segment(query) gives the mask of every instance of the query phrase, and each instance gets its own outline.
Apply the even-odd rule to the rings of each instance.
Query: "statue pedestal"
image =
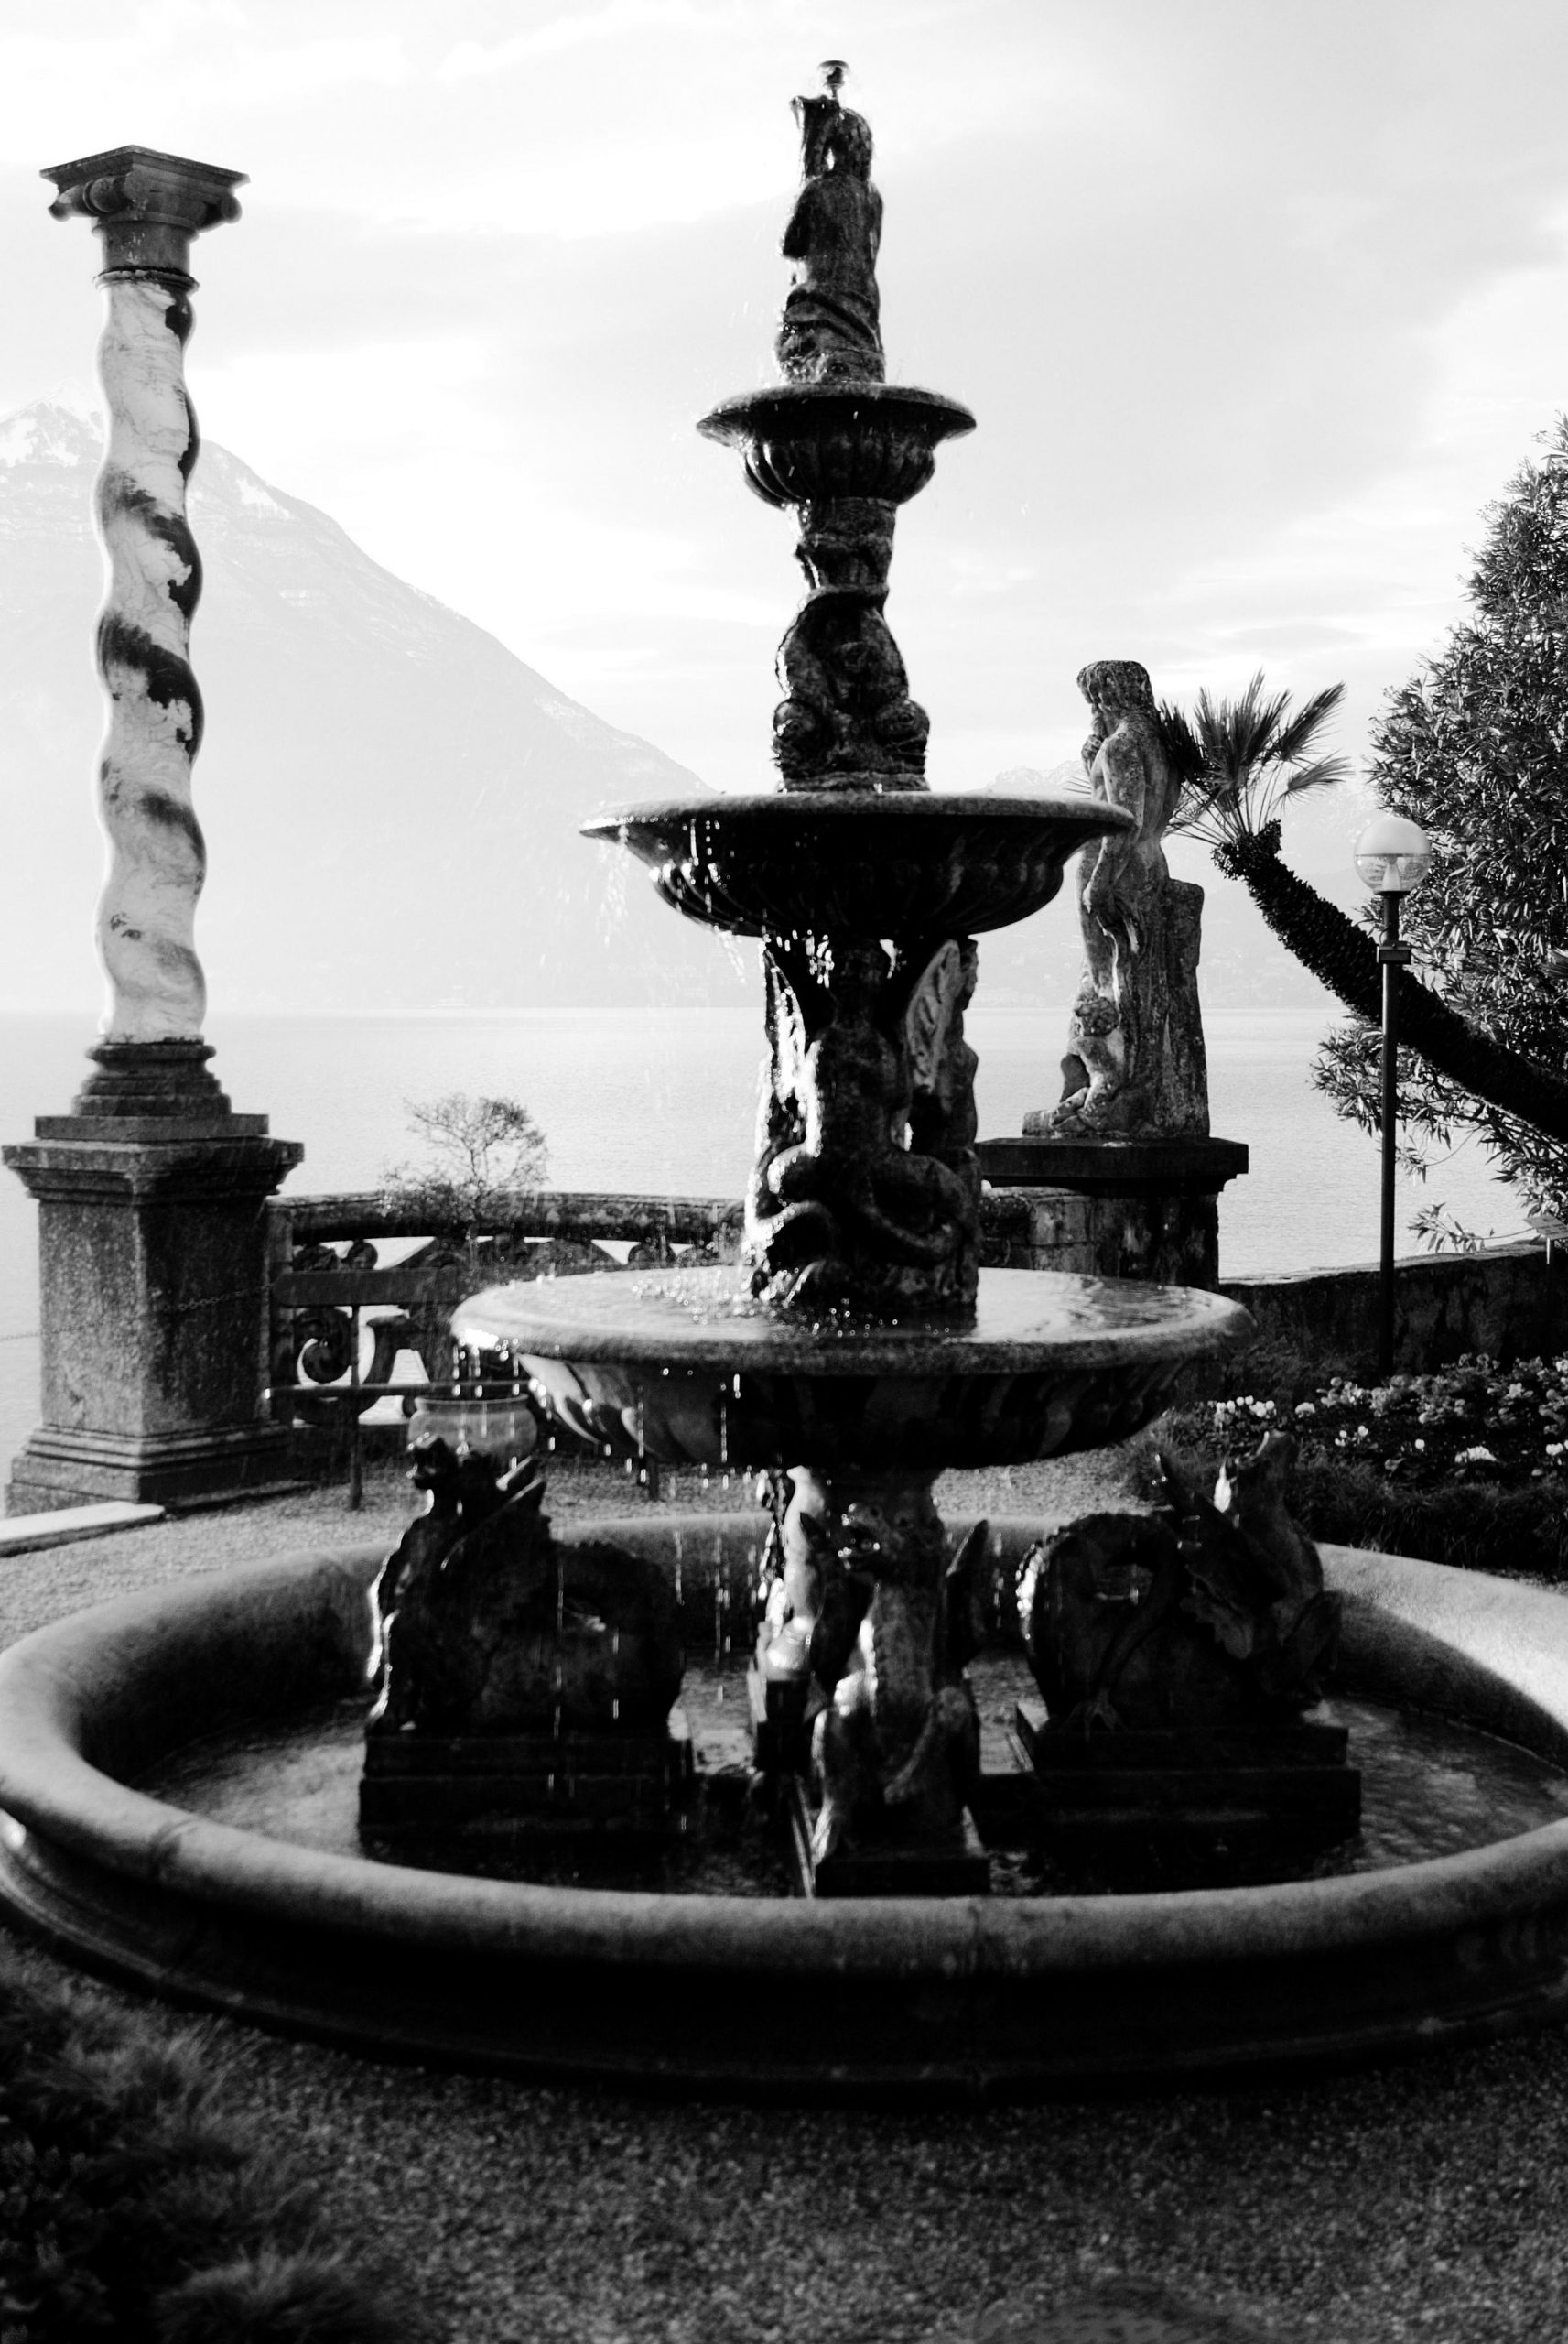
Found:
[[[422,1731],[367,1732],[360,1798],[361,1838],[409,1857],[451,1856],[456,1850],[514,1861],[578,1855],[637,1859],[662,1852],[687,1831],[696,1781],[694,1750],[687,1715],[678,1705],[671,1709],[664,1731],[440,1735]]]
[[[799,1894],[813,1899],[918,1896],[978,1896],[990,1894],[989,1859],[968,1808],[951,1831],[936,1835],[895,1809],[886,1811],[884,1835],[861,1846],[843,1846],[820,1860],[811,1850],[816,1812],[805,1779],[794,1772],[784,1778],[784,1807]]]
[[[1024,1136],[979,1142],[977,1152],[979,1169],[991,1192],[982,1199],[982,1259],[987,1265],[1058,1270],[1213,1289],[1218,1285],[1218,1193],[1228,1181],[1248,1170],[1249,1152],[1244,1144],[1206,1137],[1070,1138]]]
[[[1043,1704],[1026,1699],[1016,1707],[1013,1734],[1025,1787],[1022,1808],[1036,1857],[1130,1886],[1179,1888],[1228,1876],[1270,1878],[1353,1835],[1361,1824],[1361,1775],[1349,1763],[1346,1728],[1307,1719],[1259,1729],[1256,1732],[1051,1730]]]
[[[39,1205],[42,1421],[13,1464],[7,1509],[25,1514],[114,1499],[177,1506],[275,1487],[289,1479],[289,1432],[264,1418],[269,1262],[266,1201],[304,1153],[300,1144],[268,1138],[265,1116],[236,1115],[200,1063],[209,1054],[202,1045],[105,1046],[72,1114],[38,1119],[35,1139],[0,1151]]]

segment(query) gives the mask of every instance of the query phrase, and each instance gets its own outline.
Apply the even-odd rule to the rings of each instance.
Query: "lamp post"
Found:
[[[1398,983],[1400,968],[1411,960],[1411,948],[1400,940],[1400,908],[1402,899],[1421,883],[1431,863],[1431,849],[1425,835],[1414,822],[1393,813],[1382,813],[1370,823],[1357,841],[1354,858],[1362,881],[1383,900],[1383,933],[1377,955],[1382,968],[1381,1084],[1381,1183],[1379,1358],[1379,1373],[1386,1378],[1393,1371],[1395,1318],[1394,1230],[1395,1135],[1398,1118]]]

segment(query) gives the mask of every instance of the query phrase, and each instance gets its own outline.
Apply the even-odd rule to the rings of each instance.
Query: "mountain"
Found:
[[[189,502],[206,578],[191,648],[209,717],[194,787],[210,856],[197,935],[214,1006],[258,1010],[398,1011],[743,1000],[758,989],[753,967],[663,906],[632,859],[577,835],[581,820],[614,802],[703,791],[690,771],[568,698],[483,630],[378,566],[325,514],[268,484],[228,450],[204,445]],[[36,1008],[92,995],[91,923],[103,863],[92,783],[103,717],[91,652],[103,572],[91,512],[102,439],[94,423],[43,403],[0,422],[0,784],[10,842],[0,884],[0,1001]]]
[[[755,952],[673,916],[630,857],[579,838],[579,824],[608,804],[702,791],[693,774],[562,694],[492,635],[377,565],[327,515],[270,485],[223,447],[206,443],[192,483],[191,516],[206,570],[192,651],[209,716],[194,785],[210,857],[197,934],[214,1009],[357,1012],[758,1001]],[[90,653],[103,574],[91,509],[102,444],[98,426],[59,406],[36,404],[0,422],[0,795],[10,851],[0,866],[0,1004],[39,1008],[90,999],[97,974],[90,931],[103,858],[92,785],[103,718]],[[1180,843],[1172,861],[1206,886],[1203,989],[1209,1008],[1335,1005],[1268,933],[1242,887],[1218,879],[1204,852]],[[1069,875],[1060,899],[1036,918],[983,939],[981,1004],[1036,1008],[1062,1047],[1081,957]],[[1342,902],[1356,896],[1338,794],[1292,818],[1289,858]],[[1080,766],[1004,776],[1010,787],[1083,787]]]

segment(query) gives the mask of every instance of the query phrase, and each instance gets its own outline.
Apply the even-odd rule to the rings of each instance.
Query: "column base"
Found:
[[[154,1503],[171,1511],[281,1492],[303,1486],[293,1468],[292,1441],[286,1427],[264,1426],[151,1438],[44,1426],[32,1434],[13,1461],[5,1500],[8,1515],[41,1513],[108,1501]]]
[[[103,1045],[91,1054],[97,1066],[70,1115],[39,1118],[34,1139],[0,1151],[39,1206],[42,1421],[15,1461],[7,1501],[12,1511],[37,1512],[115,1499],[179,1507],[255,1494],[291,1482],[289,1432],[264,1415],[270,1268],[267,1199],[304,1153],[297,1144],[269,1138],[265,1116],[235,1115],[206,1069],[206,1044]]]

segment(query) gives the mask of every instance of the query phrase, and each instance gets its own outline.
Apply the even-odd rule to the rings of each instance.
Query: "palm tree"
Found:
[[[1316,694],[1292,716],[1287,693],[1266,699],[1260,671],[1235,702],[1200,690],[1193,720],[1166,703],[1158,711],[1162,736],[1181,789],[1171,828],[1209,843],[1218,869],[1243,881],[1272,931],[1357,1016],[1374,1024],[1380,1016],[1381,976],[1373,936],[1284,865],[1280,854],[1283,810],[1293,798],[1348,778],[1349,761],[1317,750],[1323,727],[1344,700],[1343,684]],[[1568,1080],[1508,1047],[1458,1015],[1408,970],[1400,990],[1400,1038],[1455,1085],[1553,1139],[1568,1141]]]
[[[1319,692],[1292,715],[1288,693],[1265,698],[1263,674],[1257,672],[1238,700],[1212,699],[1206,689],[1200,690],[1192,723],[1173,708],[1161,711],[1163,726],[1184,736],[1175,762],[1184,785],[1172,829],[1195,836],[1219,851],[1278,828],[1287,801],[1308,792],[1344,782],[1352,770],[1346,757],[1318,753],[1321,732],[1344,701],[1343,683]]]

